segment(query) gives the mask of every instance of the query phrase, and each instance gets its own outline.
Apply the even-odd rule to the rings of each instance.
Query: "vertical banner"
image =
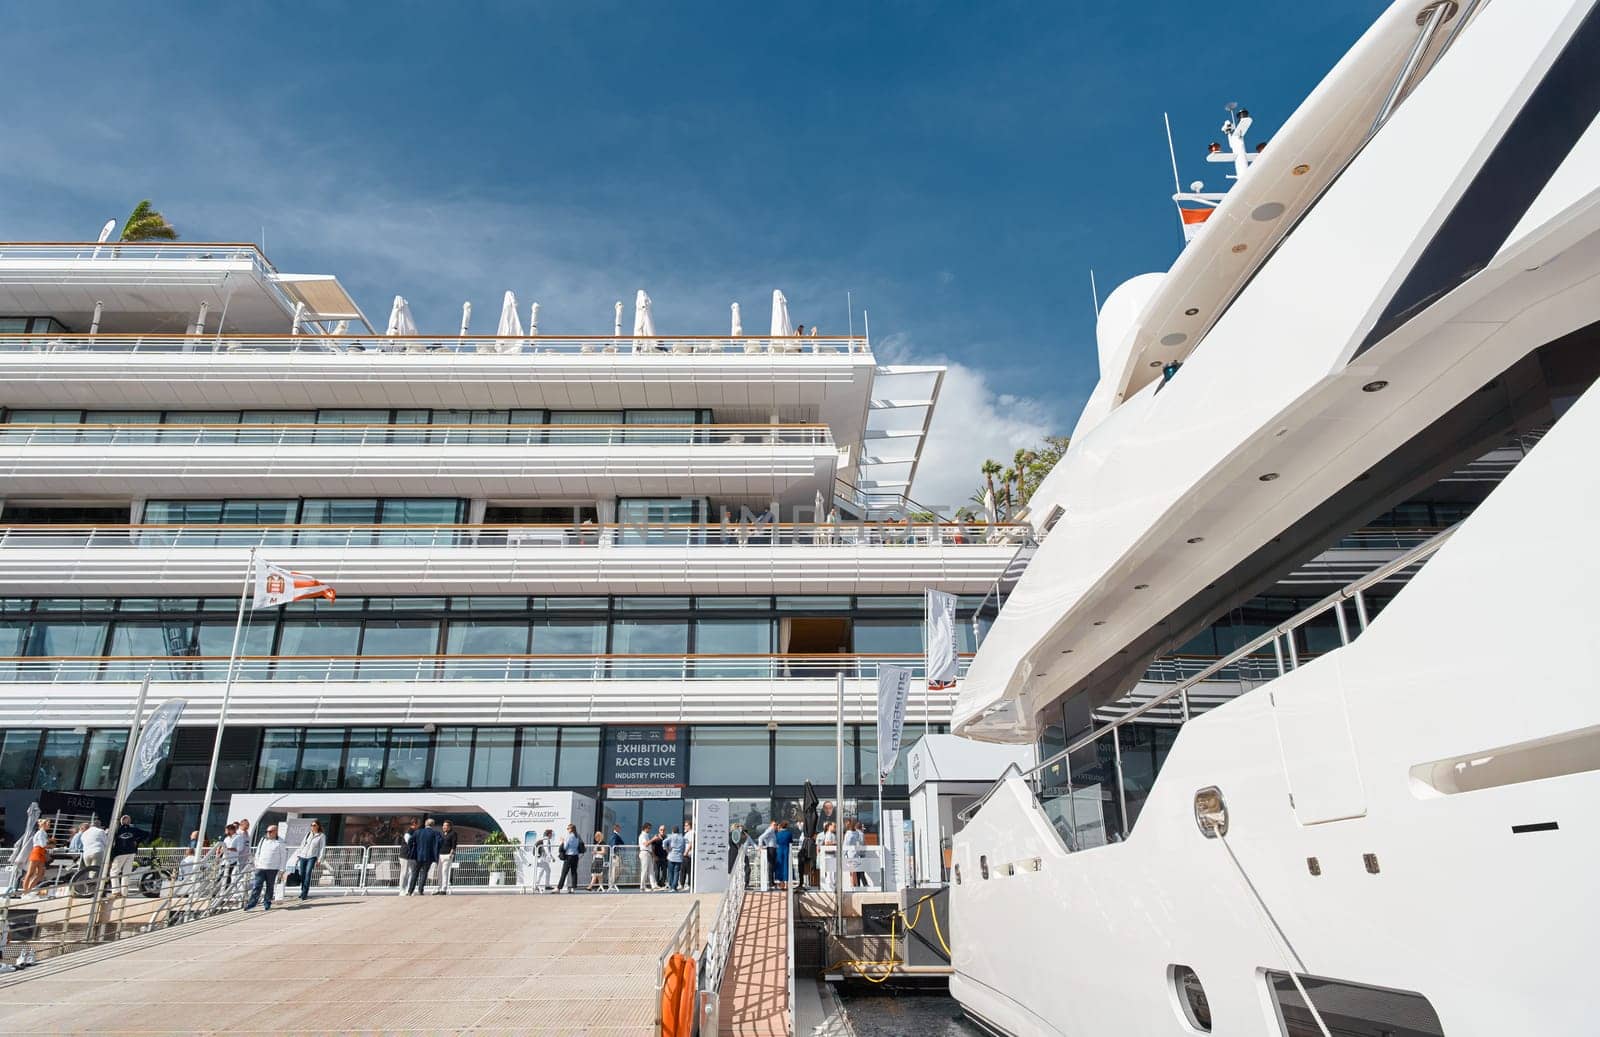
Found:
[[[187,704],[184,699],[172,699],[162,704],[152,715],[145,725],[135,750],[134,767],[128,788],[129,792],[135,790],[154,776],[170,750],[169,741]]]
[[[902,667],[883,665],[878,669],[878,703],[877,728],[879,784],[886,780],[897,760],[909,694],[910,671]]]
[[[730,807],[727,799],[695,799],[693,803],[693,818],[695,837],[694,856],[691,875],[694,893],[714,893],[726,891],[730,869],[728,860]]]
[[[905,826],[903,811],[896,809],[884,811],[880,827],[880,842],[879,851],[884,857],[884,872],[883,889],[889,892],[910,886],[903,834]]]
[[[925,660],[928,690],[948,690],[956,686],[958,659],[958,650],[956,620],[957,597],[949,593],[928,588],[925,592]]]

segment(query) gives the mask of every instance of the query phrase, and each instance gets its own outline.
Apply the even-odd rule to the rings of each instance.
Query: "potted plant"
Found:
[[[483,863],[488,872],[488,884],[492,886],[506,885],[506,873],[514,867],[514,853],[510,839],[501,831],[495,830],[484,841]]]

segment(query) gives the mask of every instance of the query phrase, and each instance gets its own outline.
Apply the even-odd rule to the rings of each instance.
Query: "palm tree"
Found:
[[[1018,489],[1017,502],[1019,507],[1025,506],[1031,495],[1032,489],[1029,485],[1029,475],[1034,472],[1034,465],[1037,460],[1037,455],[1034,451],[1026,449],[1018,449],[1014,455],[1014,469],[1017,474]],[[1037,478],[1033,485],[1037,486]]]
[[[1014,468],[1007,468],[1001,474],[1001,487],[1004,497],[1004,515],[1009,520],[1013,513],[1013,498],[1012,485],[1014,481],[1018,482],[1018,488],[1020,492],[1020,473]]]
[[[146,199],[139,202],[125,222],[120,240],[126,242],[135,242],[155,240],[176,240],[178,235],[175,229],[168,223],[160,212],[153,210],[151,200]]]
[[[1002,473],[1002,466],[997,462],[991,459],[984,462],[981,471],[985,479],[985,483],[989,499],[998,502],[999,498],[996,493],[994,477]]]

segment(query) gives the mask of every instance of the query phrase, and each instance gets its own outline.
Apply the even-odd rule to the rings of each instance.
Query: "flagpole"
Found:
[[[220,761],[220,752],[231,693],[235,679],[235,672],[246,608],[255,573],[256,549],[252,547],[241,591],[236,622],[219,713],[213,750],[203,799],[201,803],[196,850],[197,859],[202,856],[201,852],[205,842],[205,834]]]
[[[887,892],[886,881],[887,877],[886,858],[887,848],[882,801],[882,793],[883,785],[882,778],[883,770],[881,760],[878,772],[876,808],[876,817],[879,828],[880,892]]]
[[[150,670],[147,666],[136,701],[111,815],[107,820],[105,840],[97,867],[95,891],[90,909],[86,931],[92,942],[106,885],[115,842],[114,837],[120,823],[120,818],[131,789],[128,788],[135,762],[136,751],[142,730],[144,708],[151,682]]]
[[[843,719],[845,676],[841,669],[836,676],[836,798],[835,822],[843,822],[845,811],[845,804],[843,778]],[[842,934],[842,906],[844,870],[844,851],[843,832],[836,823],[834,850],[835,854],[834,870],[834,931],[836,935]]]

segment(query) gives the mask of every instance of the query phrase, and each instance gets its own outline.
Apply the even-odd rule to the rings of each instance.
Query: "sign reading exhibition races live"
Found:
[[[679,798],[684,783],[683,768],[686,729],[678,725],[614,727],[607,730],[603,783],[610,791],[609,798]]]

